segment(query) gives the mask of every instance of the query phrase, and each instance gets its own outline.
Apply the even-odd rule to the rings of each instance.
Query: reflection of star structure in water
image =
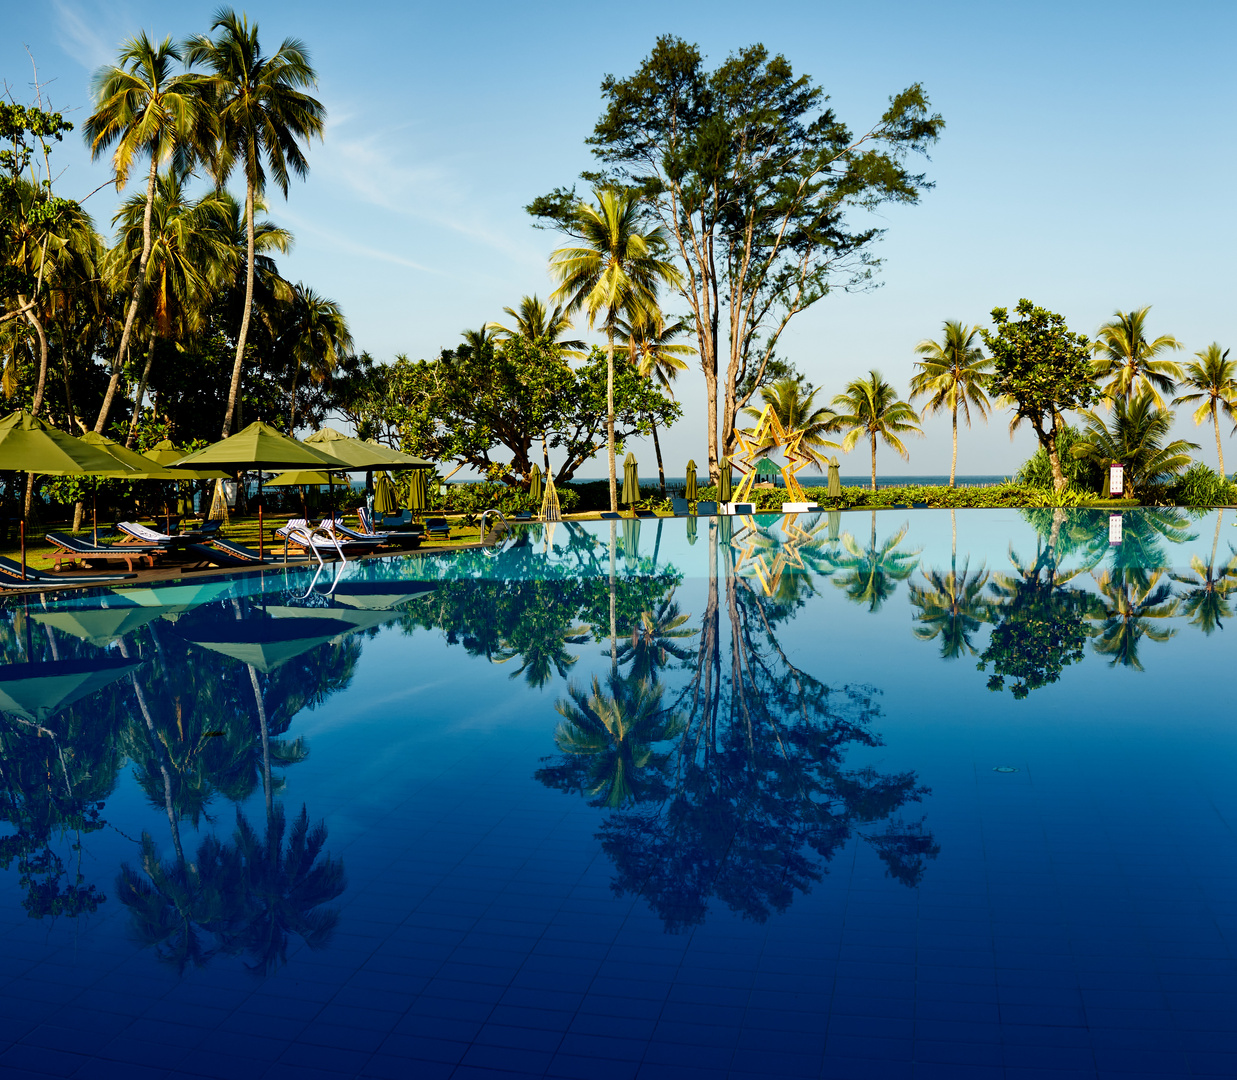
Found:
[[[746,516],[744,527],[730,542],[740,553],[735,565],[735,573],[756,576],[766,596],[772,596],[776,591],[786,568],[806,573],[807,569],[799,549],[801,544],[812,542],[815,538],[812,534],[796,523],[797,514],[788,514],[781,523],[786,535],[785,539],[779,542],[762,533],[753,518]],[[778,549],[771,563],[766,560],[773,545]]]
[[[734,495],[734,502],[746,502],[757,477],[758,461],[779,448],[786,456],[786,464],[780,468],[789,501],[806,502],[806,496],[797,479],[797,473],[811,463],[810,457],[801,445],[806,434],[804,430],[786,431],[770,404],[766,405],[761,414],[756,428],[749,432],[735,432],[741,452],[733,459],[736,467],[745,474]]]

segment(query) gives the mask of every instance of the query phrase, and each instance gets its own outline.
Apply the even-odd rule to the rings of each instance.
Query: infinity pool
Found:
[[[1231,611],[1237,591],[1234,515],[1039,511],[882,512],[530,526],[497,550],[387,560],[4,603],[0,620],[0,1076],[285,1077],[1079,1077],[1237,1075],[1237,744]]]

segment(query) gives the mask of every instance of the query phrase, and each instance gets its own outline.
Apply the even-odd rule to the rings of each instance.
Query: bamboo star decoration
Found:
[[[753,518],[747,518],[745,528],[732,539],[732,545],[740,552],[735,564],[735,574],[756,577],[766,596],[774,596],[779,586],[784,572],[789,569],[793,573],[808,572],[800,550],[801,545],[815,543],[815,535],[797,524],[797,514],[788,514],[781,523],[785,539],[778,539],[760,530]],[[768,556],[775,550],[771,562]]]
[[[811,463],[810,458],[803,450],[802,443],[806,434],[804,430],[786,431],[770,404],[766,405],[761,414],[756,428],[749,432],[737,432],[736,436],[741,453],[734,458],[734,465],[745,474],[734,495],[734,502],[746,502],[756,479],[758,461],[774,450],[781,450],[786,459],[786,464],[780,468],[789,501],[806,502],[806,496],[797,479],[797,473]]]

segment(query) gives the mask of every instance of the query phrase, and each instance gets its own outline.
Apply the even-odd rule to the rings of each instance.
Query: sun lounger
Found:
[[[600,513],[601,520],[617,520],[621,518],[621,513],[610,511],[604,511]]]
[[[164,551],[171,551],[180,549],[197,542],[206,534],[202,531],[196,530],[187,533],[171,534],[162,532],[135,522],[118,522],[116,527],[124,536],[120,543],[126,546],[136,544],[154,546]]]
[[[445,518],[428,518],[425,523],[425,527],[428,534],[431,538],[436,537],[446,540],[450,540],[450,528],[448,523]]]
[[[372,544],[376,546],[387,541],[390,535],[386,532],[376,532],[367,533],[359,532],[348,527],[338,518],[325,518],[320,523],[319,528],[325,531],[334,533],[343,538],[363,543]]]
[[[6,557],[0,556],[0,589],[33,589],[70,584],[75,585],[101,585],[134,578],[136,574],[128,573],[123,574],[58,576],[46,572],[27,567],[25,581],[22,580],[22,569],[19,563]]]
[[[54,555],[56,569],[60,571],[65,563],[72,565],[83,564],[94,561],[124,561],[128,570],[132,572],[134,561],[145,561],[148,566],[154,566],[154,556],[165,550],[157,546],[133,544],[119,545],[98,544],[67,534],[48,532],[45,539],[56,548]]]
[[[718,505],[716,501],[701,501],[697,503],[697,514],[700,516],[716,516],[718,512]]]
[[[672,497],[671,500],[673,516],[690,516],[690,504],[688,500],[682,498]]]
[[[636,518],[653,518],[657,516],[655,511],[651,509],[639,509],[634,511]]]
[[[310,525],[306,519],[291,519],[286,526],[275,531],[275,535],[313,555],[321,562],[323,554],[336,554],[346,560],[348,553],[363,554],[372,553],[382,541],[372,537],[361,540],[354,540],[331,530]]]
[[[513,514],[513,520],[523,522],[527,522],[532,520],[532,511],[526,510],[518,511]]]
[[[239,565],[258,565],[267,564],[277,561],[273,555],[268,554],[260,555],[258,551],[236,542],[220,536],[211,536],[204,545],[192,545],[193,548],[210,546],[233,560]]]

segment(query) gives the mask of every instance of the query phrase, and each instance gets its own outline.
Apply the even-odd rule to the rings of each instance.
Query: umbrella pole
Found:
[[[21,581],[27,580],[26,565],[27,554],[26,551],[26,522],[23,508],[23,514],[20,523],[21,570]]]
[[[97,527],[97,478],[95,478],[92,484],[92,542],[97,546],[98,542]]]
[[[259,469],[258,516],[259,538],[259,556],[260,562],[264,561],[264,527],[263,504],[263,473]]]

